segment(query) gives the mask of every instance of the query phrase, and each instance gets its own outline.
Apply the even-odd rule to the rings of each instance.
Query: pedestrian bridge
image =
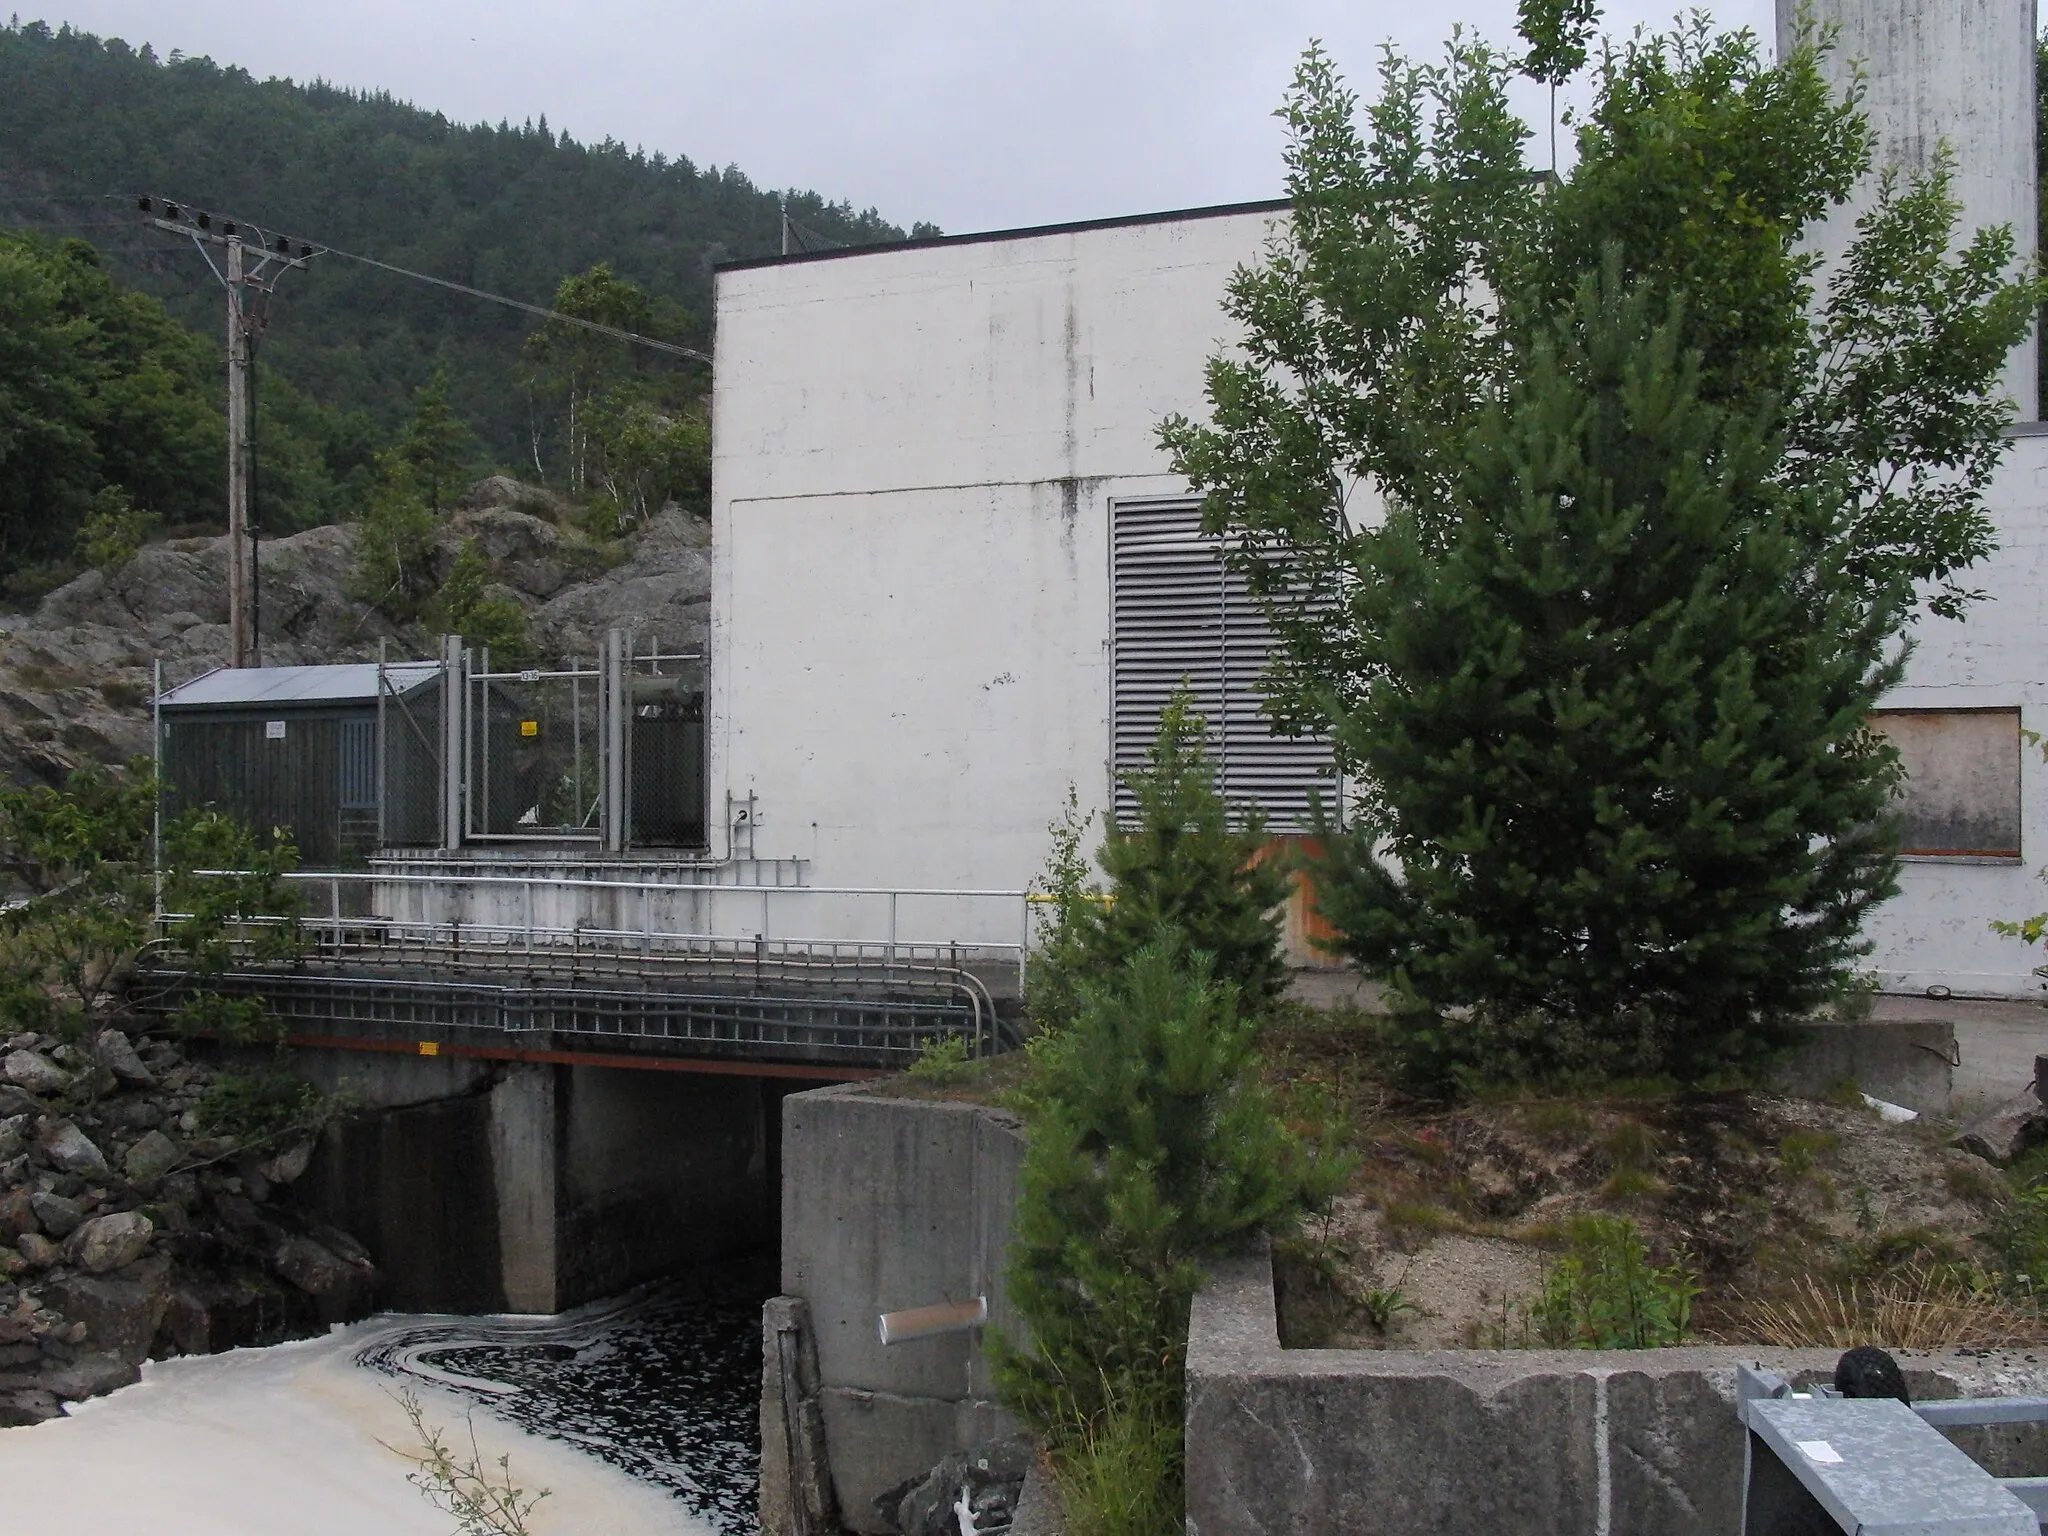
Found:
[[[850,1078],[903,1068],[931,1041],[957,1035],[979,1056],[1018,1045],[1030,911],[1024,891],[823,887],[792,883],[708,883],[683,877],[620,879],[389,868],[355,873],[299,872],[290,877],[305,902],[296,922],[300,941],[293,959],[259,963],[254,929],[240,934],[227,968],[201,976],[153,950],[141,965],[135,997],[144,1010],[166,1014],[195,990],[263,999],[295,1044],[377,1051],[772,1076]]]

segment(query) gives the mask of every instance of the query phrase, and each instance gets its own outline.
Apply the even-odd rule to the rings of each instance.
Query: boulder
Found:
[[[122,1275],[71,1275],[46,1286],[46,1300],[64,1315],[85,1324],[87,1335],[98,1351],[137,1361],[146,1358],[171,1300],[168,1262],[160,1258],[141,1262]]]
[[[0,1427],[25,1427],[57,1417],[61,1414],[60,1402],[52,1392],[39,1388],[0,1389]]]
[[[45,1269],[56,1263],[59,1256],[57,1245],[39,1232],[25,1232],[16,1240],[16,1247],[29,1269]]]
[[[159,1130],[150,1130],[130,1147],[123,1159],[123,1168],[129,1180],[142,1184],[151,1183],[167,1174],[181,1156],[177,1143]]]
[[[0,1119],[0,1164],[4,1164],[21,1154],[27,1143],[31,1118],[24,1112]]]
[[[80,1225],[67,1242],[65,1251],[72,1260],[94,1274],[102,1274],[125,1267],[141,1257],[154,1234],[154,1222],[140,1212],[124,1212],[93,1218]]]
[[[86,1212],[76,1201],[52,1192],[38,1192],[31,1195],[30,1204],[41,1230],[53,1239],[62,1240],[71,1236],[84,1223]]]
[[[12,1245],[24,1234],[38,1229],[39,1221],[33,1209],[31,1190],[25,1186],[17,1186],[0,1195],[0,1240]]]
[[[59,1120],[46,1125],[38,1141],[38,1147],[50,1164],[63,1172],[86,1177],[105,1178],[110,1171],[105,1158],[99,1147],[69,1120]]]
[[[346,1321],[366,1304],[375,1279],[374,1271],[366,1264],[353,1263],[308,1236],[296,1235],[285,1238],[272,1255],[272,1266],[276,1274],[315,1300],[321,1322],[329,1324]]]
[[[1955,1145],[1965,1151],[1998,1164],[2004,1164],[2048,1138],[2048,1107],[2031,1089],[2000,1105],[1971,1123],[1957,1137]]]
[[[1029,1437],[1015,1436],[991,1440],[945,1458],[924,1477],[881,1496],[882,1512],[904,1536],[955,1536],[965,1530],[984,1532],[1007,1531],[1035,1452]]]
[[[41,1113],[44,1107],[36,1097],[25,1090],[8,1082],[0,1081],[0,1116],[10,1117],[21,1114],[35,1115]]]
[[[162,1106],[147,1096],[135,1094],[123,1096],[99,1105],[99,1113],[102,1121],[110,1125],[127,1129],[145,1131],[161,1126],[166,1117]]]
[[[100,1065],[108,1069],[119,1082],[132,1086],[154,1086],[156,1078],[137,1053],[128,1035],[121,1030],[110,1028],[100,1032],[96,1042],[96,1056]]]
[[[68,1364],[46,1367],[41,1374],[41,1386],[65,1401],[77,1401],[107,1393],[132,1384],[140,1379],[139,1363],[108,1353],[89,1353]]]
[[[40,1052],[22,1049],[10,1052],[0,1063],[0,1075],[10,1084],[30,1094],[48,1095],[60,1092],[71,1083],[73,1077]]]
[[[256,1171],[269,1182],[276,1185],[290,1185],[304,1174],[311,1158],[314,1144],[310,1139],[298,1143],[258,1166]]]

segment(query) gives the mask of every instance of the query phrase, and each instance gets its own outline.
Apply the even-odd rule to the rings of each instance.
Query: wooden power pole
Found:
[[[227,416],[228,456],[228,569],[231,666],[240,668],[252,665],[251,554],[249,539],[251,463],[249,449],[248,375],[251,357],[243,241],[232,236],[226,240],[226,270],[228,386]]]
[[[223,219],[161,199],[141,197],[137,205],[151,227],[192,238],[223,286],[227,300],[228,424],[227,520],[231,666],[253,666],[259,653],[260,639],[255,599],[258,572],[253,498],[252,407],[255,346],[267,325],[270,298],[284,269],[306,269],[317,248],[239,221]],[[223,249],[226,268],[215,264],[207,247]]]

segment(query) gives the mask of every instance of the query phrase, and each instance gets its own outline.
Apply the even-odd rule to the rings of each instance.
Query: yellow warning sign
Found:
[[[538,736],[539,726],[538,720],[524,719],[520,721],[520,733],[522,737],[532,738]]]
[[[438,1056],[440,1052],[440,1042],[428,1041],[420,1041],[418,1045],[418,1051],[421,1056]]]

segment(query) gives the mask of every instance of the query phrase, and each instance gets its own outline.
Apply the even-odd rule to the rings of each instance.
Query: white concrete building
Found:
[[[1325,755],[1311,744],[1275,742],[1256,719],[1250,684],[1264,662],[1263,628],[1194,529],[1195,506],[1155,440],[1163,415],[1200,407],[1203,362],[1226,336],[1219,301],[1230,270],[1256,257],[1283,204],[1266,204],[742,264],[718,274],[709,756],[713,827],[739,855],[806,858],[816,885],[1022,888],[1045,864],[1048,826],[1072,786],[1086,811],[1109,804],[1117,760],[1141,750],[1173,681],[1188,673],[1224,730],[1223,758],[1234,794],[1260,788],[1280,817],[1303,817]]]
[[[1020,888],[1044,865],[1048,824],[1073,786],[1085,811],[1112,805],[1116,769],[1134,760],[1174,679],[1188,674],[1221,730],[1229,791],[1265,803],[1281,832],[1303,826],[1310,787],[1336,788],[1314,743],[1274,742],[1255,716],[1263,627],[1194,527],[1194,504],[1155,439],[1162,416],[1202,411],[1203,362],[1230,338],[1219,305],[1230,271],[1257,256],[1286,205],[1260,204],[738,264],[718,274],[709,762],[712,855],[804,859],[817,886]],[[2010,995],[2035,992],[2033,950],[1990,932],[1989,921],[2048,907],[2033,871],[2048,861],[2048,770],[2019,733],[2048,730],[2041,647],[2048,439],[2035,434],[2030,356],[2010,373],[2026,416],[1993,499],[2002,549],[1971,578],[1990,594],[1963,623],[1923,620],[1909,676],[1884,719],[1913,769],[1904,891],[1870,925],[1887,987]],[[1853,51],[1873,68],[1930,66],[1922,35],[1890,12],[1938,13],[1960,87],[1871,93],[1887,155],[1917,165],[1943,135],[1971,158],[1966,217],[2033,222],[2031,3],[2026,0],[1842,2]],[[986,920],[949,915],[961,940],[1014,938],[1014,907],[988,907]]]

